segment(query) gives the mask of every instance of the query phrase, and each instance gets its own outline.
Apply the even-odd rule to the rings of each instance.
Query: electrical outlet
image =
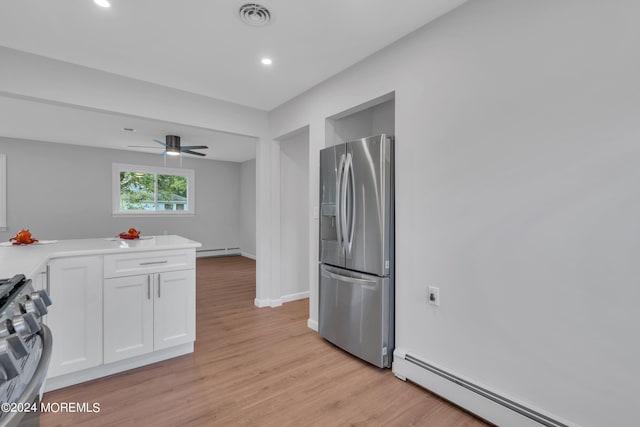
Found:
[[[428,289],[428,302],[433,305],[438,306],[440,305],[439,288],[437,287],[430,286]]]

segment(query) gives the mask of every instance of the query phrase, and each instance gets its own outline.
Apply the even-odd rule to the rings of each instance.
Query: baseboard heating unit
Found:
[[[218,248],[216,249],[204,249],[196,251],[196,257],[199,258],[215,257],[233,255],[240,255],[240,248]]]
[[[560,421],[549,416],[536,409],[531,408],[507,398],[422,360],[416,357],[397,349],[394,353],[393,370],[394,374],[401,379],[409,380],[450,401],[486,420],[499,426],[510,427],[569,427],[572,425],[564,421]]]

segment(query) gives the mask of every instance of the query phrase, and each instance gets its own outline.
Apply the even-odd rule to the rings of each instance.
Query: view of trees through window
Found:
[[[186,176],[148,173],[128,171],[120,171],[120,211],[181,211],[188,210],[187,189],[188,191],[188,181]]]

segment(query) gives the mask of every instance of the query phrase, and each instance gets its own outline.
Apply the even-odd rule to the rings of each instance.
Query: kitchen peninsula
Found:
[[[53,302],[45,321],[53,333],[53,352],[45,389],[51,390],[108,375],[192,352],[195,339],[195,249],[202,244],[180,236],[165,235],[161,236],[146,236],[140,239],[98,238],[54,241],[47,244],[38,244],[0,247],[0,277],[9,277],[21,273],[32,279],[36,289],[48,289]]]

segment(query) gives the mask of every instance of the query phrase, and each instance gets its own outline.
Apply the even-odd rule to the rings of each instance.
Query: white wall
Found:
[[[240,246],[242,254],[255,259],[256,249],[256,163],[255,159],[241,163],[240,168]]]
[[[372,107],[372,130],[371,135],[383,134],[394,136],[395,134],[395,100],[393,99]]]
[[[383,133],[391,136],[395,136],[395,104],[392,93],[384,98],[392,97],[388,100],[371,106],[367,103],[365,108],[356,112],[342,112],[336,116],[339,118],[328,118],[325,127],[326,146],[331,146],[350,141],[370,136],[378,135]],[[358,109],[363,106],[359,106],[355,108]]]
[[[0,138],[0,152],[7,154],[7,231],[0,231],[0,241],[6,241],[22,228],[29,228],[37,239],[63,239],[109,237],[133,227],[147,235],[178,234],[203,243],[201,250],[239,247],[240,239],[240,163],[183,158],[183,168],[195,170],[195,215],[182,217],[112,217],[111,186],[112,163],[121,163],[163,166],[163,156],[159,155],[45,142]]]
[[[281,250],[281,284],[280,291],[282,302],[309,297],[309,286],[308,277],[310,273],[310,266],[308,260],[308,251],[309,243],[307,225],[309,217],[309,208],[306,198],[308,193],[309,155],[309,137],[308,128],[284,139],[280,140],[280,224],[281,236],[280,240]]]
[[[328,122],[328,128],[330,129],[332,123],[333,131],[333,138],[328,138],[325,146],[332,146],[349,141],[365,137],[370,136],[373,128],[373,110],[369,108]]]
[[[640,357],[638,299],[640,212],[640,148],[640,56],[634,54],[639,34],[640,3],[628,1],[487,0],[469,3],[269,113],[272,136],[310,125],[309,208],[318,205],[318,151],[325,143],[325,118],[395,90],[396,178],[396,343],[400,349],[562,420],[583,426],[635,425],[637,361]],[[317,278],[311,273],[310,326],[317,320]],[[317,260],[317,220],[309,219],[310,261]],[[426,304],[426,287],[440,286],[441,307]]]

